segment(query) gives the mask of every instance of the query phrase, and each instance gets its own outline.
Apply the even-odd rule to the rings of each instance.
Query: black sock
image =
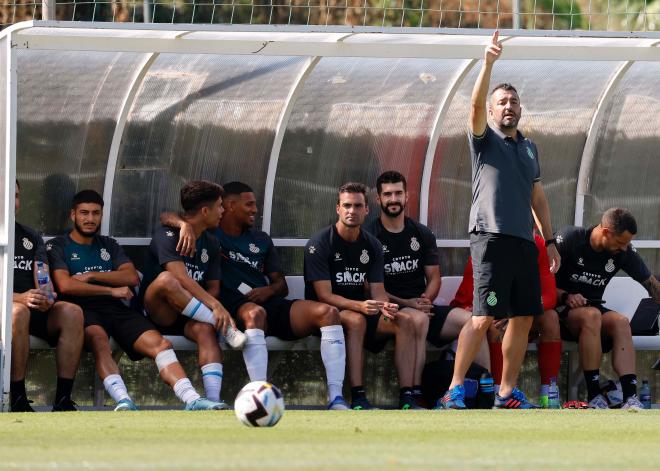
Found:
[[[357,386],[351,388],[351,397],[352,399],[365,398],[366,394],[365,390],[363,386]]]
[[[27,399],[27,396],[25,386],[25,380],[21,380],[17,381],[10,381],[10,400],[12,403],[17,399],[22,396]]]
[[[584,377],[586,381],[588,396],[588,401],[590,401],[596,397],[597,395],[601,393],[599,379],[599,370],[597,369],[595,370],[590,370],[584,371]]]
[[[412,389],[412,391],[413,395],[418,396],[424,395],[423,394],[422,385],[414,385]]]
[[[73,385],[74,379],[70,379],[58,377],[57,379],[57,383],[55,399],[55,404],[57,404],[64,398],[70,399],[71,394]]]
[[[619,380],[621,384],[623,396],[624,403],[628,398],[637,394],[637,378],[635,374],[628,374],[620,377]]]

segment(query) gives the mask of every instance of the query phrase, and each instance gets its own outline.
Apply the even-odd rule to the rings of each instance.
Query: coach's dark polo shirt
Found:
[[[478,137],[469,134],[469,141],[472,164],[472,204],[470,213],[469,232],[499,233],[519,237],[533,241],[533,217],[531,207],[531,199],[533,184],[540,180],[540,170],[537,146],[518,131],[516,141],[489,125],[483,135]]]

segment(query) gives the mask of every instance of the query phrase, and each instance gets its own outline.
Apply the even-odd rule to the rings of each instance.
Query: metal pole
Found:
[[[520,29],[520,0],[512,0],[512,7],[513,21],[512,28],[515,30]]]
[[[42,0],[42,20],[56,20],[56,0]]]
[[[151,23],[152,21],[152,13],[151,0],[143,0],[143,19],[144,23]]]

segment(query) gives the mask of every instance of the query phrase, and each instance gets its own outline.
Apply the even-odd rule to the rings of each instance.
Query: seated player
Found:
[[[581,362],[587,386],[589,404],[592,408],[603,409],[608,407],[607,402],[600,393],[599,370],[602,354],[601,333],[610,338],[613,344],[612,363],[622,387],[624,409],[641,409],[642,405],[637,396],[635,366],[635,353],[629,321],[625,316],[604,306],[602,299],[606,286],[619,270],[623,270],[646,289],[656,303],[660,303],[660,283],[650,272],[630,243],[637,232],[637,222],[629,210],[620,208],[609,208],[602,216],[600,224],[589,228],[569,226],[556,233],[556,244],[563,261],[556,278],[559,303],[557,308],[562,326],[562,334],[570,334],[565,339],[578,341]]]
[[[363,346],[374,352],[382,350],[387,340],[395,337],[395,361],[401,389],[400,403],[408,398],[403,396],[414,385],[416,326],[412,313],[398,310],[398,305],[390,302],[384,287],[383,247],[375,237],[360,228],[368,212],[366,186],[360,183],[346,183],[339,189],[336,210],[339,217],[338,222],[323,229],[312,236],[306,245],[304,266],[306,298],[321,301],[337,308],[347,337],[347,350],[353,409],[371,409],[363,384]]]
[[[123,304],[134,296],[132,290],[139,282],[137,271],[115,240],[109,237],[97,235],[101,224],[104,203],[102,197],[94,190],[84,190],[74,195],[71,216],[74,227],[67,235],[58,237],[48,242],[47,250],[55,284],[61,297],[80,306],[83,310],[85,327],[85,345],[95,355],[96,369],[107,391],[117,404],[115,410],[137,410],[128,393],[112,355],[109,340],[110,335],[128,355],[134,361],[146,356],[155,360],[161,377],[168,385],[172,386],[177,397],[186,404],[185,410],[223,409],[226,405],[200,397],[185,374],[169,341],[165,340],[152,323],[142,315]]]
[[[539,253],[538,259],[543,307],[543,315],[535,317],[530,334],[530,339],[538,339],[538,362],[541,381],[540,404],[543,408],[548,406],[548,390],[552,378],[557,379],[560,368],[562,347],[558,317],[554,309],[556,302],[556,288],[554,275],[550,271],[549,262],[544,239],[538,234],[534,234],[535,242]],[[487,334],[491,368],[496,390],[498,389],[501,380],[503,359],[502,352],[502,340],[506,322],[496,322],[489,330]],[[450,304],[453,312],[459,309],[469,315],[472,309],[473,293],[473,279],[472,262],[470,257],[466,265],[462,281],[454,299]]]
[[[222,216],[222,187],[214,183],[203,181],[191,181],[180,190],[180,199],[183,210],[183,219],[196,237],[196,250],[192,257],[182,256],[177,250],[180,229],[164,224],[155,230],[151,241],[148,258],[140,288],[141,304],[151,320],[163,334],[182,335],[198,344],[199,364],[201,368],[206,397],[211,401],[219,402],[223,375],[222,355],[215,330],[223,332],[234,323],[229,314],[218,300],[220,285],[220,246],[216,238],[206,230],[216,228]]]
[[[75,406],[70,397],[83,343],[83,312],[77,305],[57,300],[55,292],[49,300],[48,293],[38,287],[36,280],[37,263],[44,263],[44,269],[48,272],[48,263],[45,245],[40,235],[32,229],[16,222],[15,227],[14,270],[14,282],[12,312],[12,345],[10,383],[10,407],[12,412],[34,412],[27,397],[25,382],[29,350],[29,336],[33,335],[45,340],[56,349],[57,383],[52,411],[76,411]],[[15,209],[17,215],[20,208],[20,184],[16,180]]]
[[[415,324],[415,354],[412,391],[403,387],[400,408],[407,409],[419,409],[422,396],[421,382],[426,356],[426,340],[429,327],[429,315],[435,334],[442,337],[453,336],[451,340],[457,338],[461,325],[456,331],[453,320],[449,320],[446,311],[433,303],[440,289],[441,281],[438,253],[435,236],[427,227],[405,215],[408,199],[406,178],[397,171],[387,171],[379,176],[376,183],[377,191],[377,200],[381,208],[380,216],[364,228],[380,241],[383,246],[384,266],[384,286],[391,301],[398,304],[401,312],[410,313]]]
[[[251,381],[266,380],[268,357],[265,340],[266,334],[286,340],[294,340],[321,332],[321,355],[326,371],[329,401],[327,409],[344,410],[349,408],[342,395],[345,370],[345,355],[344,336],[337,309],[319,302],[286,299],[288,288],[281,266],[279,256],[268,234],[254,229],[255,217],[258,211],[255,194],[251,187],[241,182],[231,182],[224,186],[224,215],[215,234],[220,242],[223,258],[220,298],[245,331],[247,341],[243,350],[244,359]],[[168,214],[164,218],[173,225],[182,226],[182,232],[190,233],[190,224]],[[199,235],[195,233],[181,243],[190,248],[189,241]]]

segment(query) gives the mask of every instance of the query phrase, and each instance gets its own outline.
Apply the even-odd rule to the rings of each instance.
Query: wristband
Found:
[[[556,244],[556,238],[553,238],[545,240],[545,247],[549,247],[547,246],[552,245]]]

